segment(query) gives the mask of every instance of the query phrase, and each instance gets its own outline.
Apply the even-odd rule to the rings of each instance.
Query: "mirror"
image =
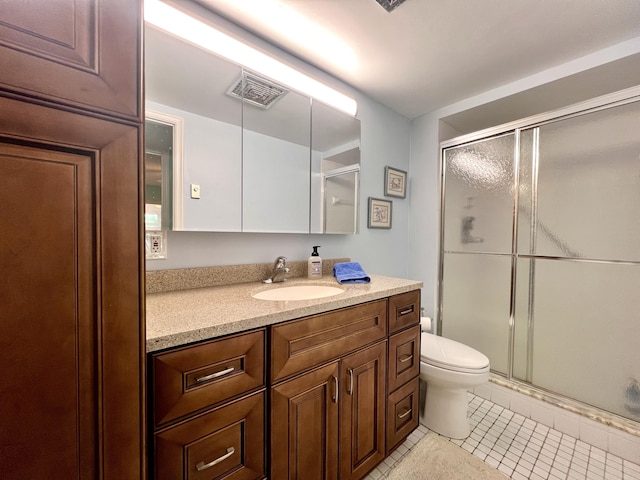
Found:
[[[181,220],[174,218],[174,212],[181,212],[181,202],[179,191],[174,186],[180,187],[181,183],[180,175],[181,169],[181,151],[180,144],[182,136],[182,118],[147,110],[145,122],[145,230],[169,230],[181,225]]]
[[[149,139],[145,148],[150,154],[145,170],[149,182],[160,176],[160,191],[154,193],[162,202],[150,197],[145,215],[151,220],[160,216],[161,229],[226,232],[316,233],[357,233],[360,124],[359,120],[267,80],[270,85],[255,85],[266,80],[206,51],[151,27],[145,26],[145,77],[147,128],[151,133],[159,125],[174,125],[157,117],[165,115],[182,124],[182,137],[176,138],[179,129],[173,128],[174,145],[159,173],[153,140]],[[273,95],[272,89],[286,91],[265,108],[249,103],[257,97]],[[158,223],[149,222],[147,229],[157,228]]]
[[[309,97],[250,74],[245,77],[245,95],[252,99],[243,103],[243,232],[309,233],[310,184],[311,104]]]
[[[311,196],[312,200],[310,233],[354,234],[358,232],[358,200],[360,161],[360,120],[340,112],[317,101],[312,102],[312,153]]]

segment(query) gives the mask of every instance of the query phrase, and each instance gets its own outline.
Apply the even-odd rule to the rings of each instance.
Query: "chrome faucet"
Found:
[[[268,284],[273,283],[282,282],[286,281],[286,274],[289,273],[289,269],[286,265],[286,257],[280,256],[276,259],[274,264],[274,268],[272,273],[270,277],[262,281]]]

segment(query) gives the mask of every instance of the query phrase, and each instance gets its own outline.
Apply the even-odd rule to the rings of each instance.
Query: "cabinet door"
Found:
[[[341,369],[343,384],[341,391],[341,441],[340,448],[341,480],[355,480],[363,477],[385,457],[385,401],[386,351],[387,346],[385,341],[350,355],[342,359]]]
[[[140,84],[139,79],[141,51],[141,2],[129,0],[79,0],[36,0],[32,1],[4,0],[0,5],[0,86],[10,91],[76,107],[102,112],[114,116],[137,119],[141,117]]]
[[[0,97],[0,288],[0,446],[3,479],[48,478],[130,480],[144,478],[143,449],[144,396],[143,327],[141,320],[142,263],[139,182],[141,171],[138,161],[140,132],[138,128]]]
[[[338,476],[338,406],[340,391],[338,362],[334,362],[272,387],[271,402],[271,478],[279,480],[336,480]]]

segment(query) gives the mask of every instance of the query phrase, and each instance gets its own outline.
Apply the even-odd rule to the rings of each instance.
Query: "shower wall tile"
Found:
[[[492,388],[490,400],[494,403],[506,408],[510,408],[511,393],[509,390],[502,388]]]
[[[579,432],[579,436],[580,440],[602,449],[606,450],[608,446],[608,433],[609,435],[608,427],[598,422],[596,422],[587,418],[580,419]]]
[[[487,383],[474,387],[473,389],[473,393],[478,396],[479,396],[484,399],[489,400],[491,399],[492,388],[492,384],[491,383]]]
[[[571,412],[556,412],[554,418],[554,428],[559,431],[572,436],[576,438],[580,438],[580,423],[581,417],[578,415]]]
[[[518,392],[512,391],[510,393],[511,396],[510,407],[511,410],[528,418],[532,417],[531,416],[531,398]]]
[[[554,428],[554,409],[545,402],[535,399],[531,399],[531,419],[549,427]]]
[[[608,444],[608,451],[611,453],[636,464],[640,463],[640,437],[635,436],[621,431],[612,427],[609,427]]]

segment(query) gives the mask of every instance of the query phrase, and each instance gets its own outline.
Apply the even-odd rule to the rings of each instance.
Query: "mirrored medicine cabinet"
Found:
[[[360,121],[355,118],[246,70],[239,66],[147,25],[145,31],[146,120],[145,125],[145,228],[186,231],[357,234],[360,160]]]

